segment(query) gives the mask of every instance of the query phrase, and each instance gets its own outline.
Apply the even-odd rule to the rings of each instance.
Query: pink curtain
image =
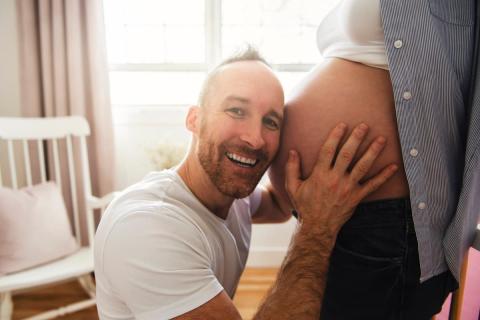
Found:
[[[108,72],[106,56],[102,1],[98,0],[17,0],[17,8],[19,39],[22,115],[29,117],[49,117],[73,115],[83,115],[90,123],[91,135],[88,140],[89,161],[93,195],[102,196],[114,190],[114,148],[112,118],[109,94]],[[63,190],[67,206],[71,209],[71,201],[68,190]],[[62,182],[67,176],[67,168],[62,168]],[[86,206],[84,201],[80,205],[83,210]],[[85,199],[84,195],[80,193],[80,199]]]
[[[108,69],[107,69],[102,1],[96,0],[18,0],[17,5],[20,49],[22,113],[24,116],[47,117],[73,115],[82,115],[88,119],[92,132],[89,142],[89,156],[93,193],[99,197],[113,190],[114,151],[112,117],[109,96]]]

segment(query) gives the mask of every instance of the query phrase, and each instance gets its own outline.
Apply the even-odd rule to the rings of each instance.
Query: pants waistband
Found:
[[[411,208],[410,199],[408,198],[397,198],[395,199],[384,199],[360,203],[357,207],[351,219],[345,224],[350,227],[387,226],[397,225],[402,228],[406,227],[409,233],[414,233],[415,231]]]

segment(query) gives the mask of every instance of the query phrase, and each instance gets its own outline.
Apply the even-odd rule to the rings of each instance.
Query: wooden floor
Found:
[[[57,307],[78,301],[87,297],[80,286],[75,282],[70,282],[56,286],[17,295],[13,297],[14,307],[13,319],[21,319],[49,309]],[[243,319],[251,319],[263,297],[273,282],[277,273],[277,269],[250,268],[245,271],[240,281],[234,301],[241,314]],[[94,320],[98,319],[96,308],[92,307],[57,319],[62,320]]]

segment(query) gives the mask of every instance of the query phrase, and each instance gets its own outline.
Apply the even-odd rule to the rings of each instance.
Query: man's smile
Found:
[[[236,164],[241,166],[243,167],[247,167],[251,168],[255,166],[258,162],[258,159],[252,158],[248,158],[234,153],[228,152],[225,153],[225,154],[228,159]]]

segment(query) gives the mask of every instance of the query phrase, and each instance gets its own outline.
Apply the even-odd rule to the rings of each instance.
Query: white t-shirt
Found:
[[[115,199],[103,215],[95,237],[95,271],[97,287],[97,303],[100,319],[169,319],[185,313],[207,302],[223,290],[232,298],[245,265],[251,238],[251,218],[250,197],[234,201],[226,220],[221,219],[209,211],[191,192],[177,173],[171,169],[148,174],[142,181],[130,187]]]

